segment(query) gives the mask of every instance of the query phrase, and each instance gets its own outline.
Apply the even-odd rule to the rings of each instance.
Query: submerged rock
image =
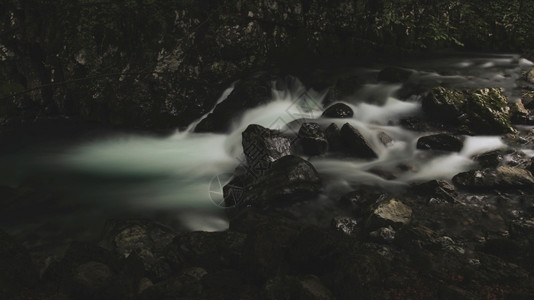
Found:
[[[292,147],[292,140],[288,137],[284,136],[280,131],[268,129],[256,124],[250,124],[242,134],[242,140],[243,150],[247,160],[248,166],[253,167],[257,166],[265,170],[269,168],[271,163],[282,157],[292,154],[291,145]]]
[[[417,144],[417,149],[426,150],[437,150],[444,151],[459,152],[463,147],[463,143],[462,139],[456,136],[448,134],[437,134],[435,135],[425,136],[418,139]]]
[[[369,159],[373,159],[378,158],[378,156],[371,146],[362,135],[359,130],[355,128],[348,123],[345,123],[340,131],[340,135],[343,142],[346,148],[347,153],[354,156],[358,158]]]
[[[305,155],[309,155],[311,156],[316,155],[320,155],[326,153],[328,149],[328,142],[326,138],[325,134],[322,130],[319,124],[315,123],[303,123],[298,133],[299,141],[300,145],[302,146],[302,150]]]
[[[329,118],[349,118],[353,117],[353,110],[347,105],[343,103],[335,103],[329,107],[323,112],[322,117]]]
[[[524,169],[513,167],[502,166],[496,169],[490,169],[474,170],[458,174],[452,178],[454,184],[460,187],[470,189],[489,189],[493,188],[500,189],[505,189],[524,188],[529,189],[534,188],[534,178],[530,172]]]

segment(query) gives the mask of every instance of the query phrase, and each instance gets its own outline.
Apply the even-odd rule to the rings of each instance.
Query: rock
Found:
[[[338,126],[334,123],[331,123],[325,130],[325,136],[328,142],[329,146],[329,151],[340,151],[342,148],[342,142],[340,134],[340,130]]]
[[[534,124],[534,117],[533,117],[528,109],[527,110],[520,99],[518,102],[512,103],[510,105],[510,110],[511,120],[513,124],[526,125],[530,125]]]
[[[343,103],[336,103],[330,106],[323,112],[322,117],[327,118],[349,118],[353,117],[353,110],[347,105]]]
[[[246,234],[230,231],[223,232],[187,232],[179,234],[166,249],[165,257],[174,269],[178,269],[184,266],[189,267],[201,267],[210,270],[222,268],[234,267],[238,265],[242,255]]]
[[[369,235],[372,238],[380,242],[391,243],[394,241],[396,232],[395,231],[391,226],[387,226],[389,227],[383,227],[379,228],[375,231],[370,232]]]
[[[38,273],[36,268],[32,261],[28,252],[25,248],[14,239],[2,230],[0,230],[0,295],[6,299],[19,299],[23,291],[27,291],[34,288],[38,281]]]
[[[249,285],[250,278],[245,274],[238,270],[232,269],[224,269],[220,270],[214,271],[208,273],[202,277],[202,299],[251,299],[252,293],[257,296],[257,290]]]
[[[376,175],[384,179],[388,180],[392,180],[397,178],[398,177],[393,170],[390,170],[386,168],[378,166],[375,166],[368,170],[368,172]]]
[[[268,280],[265,285],[262,293],[263,295],[262,299],[274,300],[277,299],[307,299],[322,300],[335,299],[329,289],[323,284],[319,278],[313,275],[306,275],[297,277],[291,276],[279,276]]]
[[[379,157],[359,131],[348,123],[345,123],[342,127],[340,131],[340,135],[343,142],[346,147],[346,150],[349,154],[358,158],[367,159],[374,159]]]
[[[525,80],[530,83],[533,84],[534,84],[534,68],[530,69],[525,75]]]
[[[378,133],[378,138],[383,145],[387,147],[388,146],[392,145],[394,141],[393,140],[389,135],[382,131]]]
[[[287,205],[313,197],[318,194],[321,188],[321,181],[316,170],[311,163],[297,156],[289,155],[276,160],[263,176],[258,177],[252,184],[243,188],[242,200],[238,203],[229,198],[228,189],[223,189],[225,200],[230,202],[228,204],[234,205],[238,208],[243,208],[247,206],[251,206],[259,208],[264,208]]]
[[[299,142],[302,147],[303,153],[311,156],[316,155],[320,155],[326,153],[328,149],[328,142],[324,133],[321,128],[319,124],[315,123],[303,123],[298,133]]]
[[[423,110],[430,118],[439,120],[454,124],[458,124],[461,118],[464,113],[463,109],[466,101],[464,94],[458,90],[441,87],[435,87],[423,98],[422,105]]]
[[[520,99],[525,108],[529,110],[534,109],[534,91],[529,91],[525,90],[521,92],[521,96]]]
[[[476,90],[469,94],[466,108],[468,113],[469,127],[471,129],[475,132],[482,134],[496,134],[515,133],[516,131],[511,125],[510,112],[508,106],[508,99],[504,94],[503,89],[490,88]]]
[[[380,199],[387,197],[387,195],[381,192],[366,189],[364,190],[358,190],[352,191],[342,196],[338,201],[339,205],[342,209],[351,211],[355,216],[361,216],[365,209]]]
[[[356,219],[349,217],[334,217],[331,224],[333,228],[345,234],[350,236],[356,233],[356,232],[358,228],[358,223]]]
[[[224,133],[228,131],[233,121],[237,118],[246,110],[266,103],[272,98],[271,85],[271,77],[265,74],[260,74],[259,76],[246,79],[239,81],[235,86],[233,90],[224,101],[217,105],[213,111],[195,127],[195,132],[211,132]]]
[[[129,257],[133,252],[139,257],[143,264],[145,269],[152,278],[158,278],[166,276],[166,272],[168,271],[162,256],[166,248],[172,241],[176,235],[174,231],[165,225],[146,219],[119,220],[115,219],[107,221],[103,231],[102,238],[100,245],[122,257]]]
[[[504,159],[504,154],[502,150],[494,150],[489,152],[483,153],[474,157],[473,159],[483,168],[497,168],[501,163]]]
[[[382,70],[378,73],[377,80],[382,82],[395,83],[399,83],[407,81],[413,73],[413,71],[402,68],[396,67],[386,67],[386,68]]]
[[[410,222],[412,213],[412,209],[406,205],[399,201],[393,198],[389,198],[389,199],[381,201],[372,206],[367,214],[365,225],[366,229],[372,231],[382,227],[392,226],[394,228],[398,228]]]
[[[415,190],[416,190],[418,194],[426,198],[431,197],[431,199],[436,197],[444,200],[450,203],[456,203],[456,196],[455,187],[447,181],[441,180],[432,180],[415,186]]]
[[[417,149],[426,150],[437,150],[444,151],[459,152],[463,147],[463,142],[461,138],[448,134],[434,134],[436,135],[425,136],[418,139],[417,144]]]
[[[249,167],[260,170],[259,174],[261,174],[267,170],[273,162],[280,158],[291,154],[291,149],[292,141],[289,137],[283,136],[278,130],[271,130],[258,125],[253,124],[248,126],[242,134],[242,142],[243,148]]]
[[[462,188],[471,189],[486,189],[490,188],[503,189],[530,189],[534,187],[534,178],[530,172],[526,170],[514,167],[507,167],[503,166],[496,169],[491,169],[473,170],[455,175],[452,180],[454,184]]]
[[[471,131],[480,134],[497,134],[514,133],[517,131],[511,127],[511,123],[507,97],[504,94],[502,89],[494,88],[488,88],[471,91],[462,91],[440,87],[435,87],[423,99],[422,107],[425,113],[431,118],[445,122],[450,125],[458,127],[462,131],[466,128]]]

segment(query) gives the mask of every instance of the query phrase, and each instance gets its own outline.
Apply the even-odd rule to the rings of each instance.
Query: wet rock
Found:
[[[367,171],[378,176],[384,179],[388,180],[392,180],[397,178],[397,174],[392,170],[387,169],[382,167],[377,166],[370,169]]]
[[[314,197],[321,189],[321,181],[316,170],[311,163],[297,156],[289,155],[276,160],[272,165],[263,175],[259,177],[249,186],[243,188],[241,200],[237,203],[230,199],[228,194],[224,194],[225,198],[238,208],[242,208],[248,206],[252,206],[258,208],[265,208],[274,206],[287,205]],[[222,190],[227,192],[227,189]]]
[[[260,74],[259,76],[245,79],[236,83],[234,90],[229,95],[227,99],[215,107],[214,111],[211,113],[195,127],[195,132],[211,132],[224,133],[229,130],[233,120],[239,117],[245,110],[267,103],[272,98],[271,89],[271,77],[265,74]]]
[[[423,111],[430,117],[439,120],[445,121],[453,124],[457,124],[461,118],[462,114],[464,113],[463,109],[465,104],[465,95],[461,92],[457,90],[440,87],[435,87],[423,98],[422,105]]]
[[[233,269],[222,269],[220,270],[212,271],[203,276],[201,281],[202,285],[202,298],[205,299],[250,299],[252,295],[257,295],[257,289],[250,286],[249,281],[250,278],[245,274],[239,270]]]
[[[361,216],[365,209],[380,199],[388,196],[383,193],[378,191],[368,190],[356,190],[348,193],[344,195],[340,198],[338,202],[340,207],[347,210],[351,211],[355,216]]]
[[[483,153],[474,157],[473,159],[483,168],[497,168],[501,163],[504,159],[504,154],[502,150],[494,150],[489,152]]]
[[[322,117],[327,118],[349,118],[353,117],[354,112],[353,111],[349,106],[343,103],[336,103],[330,106],[323,112]]]
[[[435,135],[425,136],[418,139],[417,144],[417,149],[426,150],[437,150],[444,151],[459,152],[463,147],[463,142],[461,138],[448,134],[437,134]]]
[[[369,233],[369,236],[373,239],[380,242],[391,243],[394,241],[396,232],[391,226],[387,226],[389,227],[382,227],[376,230]]]
[[[497,256],[507,261],[516,262],[517,260],[524,252],[520,244],[516,241],[511,239],[502,238],[490,239],[485,242],[481,247],[479,247],[481,251]]]
[[[521,97],[520,99],[525,108],[529,110],[534,109],[534,91],[529,91],[525,90],[521,92]]]
[[[378,81],[392,83],[398,83],[407,81],[413,73],[413,71],[402,68],[396,67],[387,67],[379,72],[377,78]]]
[[[530,189],[534,187],[534,178],[530,172],[526,170],[514,167],[503,167],[505,166],[494,169],[490,169],[474,170],[457,174],[452,180],[454,184],[460,187],[468,189],[485,189],[489,188],[506,189],[513,189],[517,188]]]
[[[27,250],[13,238],[0,229],[0,295],[6,299],[18,299],[22,292],[35,288],[38,278],[38,274],[36,268],[33,263]]]
[[[400,201],[393,198],[390,198],[379,202],[372,206],[371,207],[366,218],[365,225],[366,229],[371,230],[375,230],[381,227],[391,226],[394,228],[398,228],[410,222],[412,214],[412,209]]]
[[[511,125],[510,115],[507,98],[504,94],[502,89],[494,88],[488,88],[471,91],[462,91],[440,87],[435,87],[423,99],[422,107],[425,113],[431,118],[445,122],[462,130],[466,129],[479,134],[498,134],[513,133],[517,131]]]
[[[334,217],[331,224],[333,228],[349,236],[355,234],[358,228],[358,223],[356,219],[349,217]]]
[[[109,220],[106,224],[104,228],[100,245],[122,257],[129,257],[133,252],[140,258],[146,270],[152,277],[157,278],[164,277],[168,271],[162,256],[166,247],[170,244],[176,235],[174,231],[165,225],[146,219],[132,219],[130,220]]]
[[[155,284],[147,288],[139,295],[139,299],[145,300],[158,299],[198,299],[202,291],[202,284],[197,272],[186,269],[176,276],[170,277],[165,280]]]
[[[342,142],[340,134],[340,130],[338,126],[334,123],[331,123],[325,130],[325,136],[328,142],[329,146],[329,151],[340,151],[342,148]]]
[[[166,249],[165,257],[174,269],[178,269],[184,266],[194,266],[206,268],[207,270],[237,266],[241,257],[246,234],[230,231],[223,232],[188,232],[179,234]]]
[[[383,145],[387,147],[388,146],[392,145],[394,141],[393,140],[389,135],[384,132],[379,132],[378,134],[378,138]]]
[[[526,125],[532,125],[534,122],[534,118],[531,114],[529,110],[525,108],[521,100],[517,101],[519,102],[511,103],[510,106],[510,110],[511,120],[513,124]]]
[[[340,135],[344,144],[346,148],[347,153],[358,158],[367,159],[374,159],[379,157],[359,131],[348,123],[345,123],[342,127],[340,131]]]
[[[306,275],[297,277],[291,276],[279,276],[268,280],[265,285],[263,291],[264,299],[311,299],[322,300],[335,299],[333,295],[327,287],[323,284],[319,278],[313,275]]]
[[[452,203],[456,202],[456,194],[455,187],[450,183],[446,181],[442,180],[432,180],[415,186],[416,192],[424,197],[439,198],[448,202]]]
[[[248,165],[252,167],[257,166],[264,170],[268,169],[271,163],[282,157],[291,154],[291,150],[292,140],[289,138],[283,135],[277,130],[271,130],[258,125],[253,124],[248,126],[242,134],[242,142],[244,153],[246,157]]]
[[[321,128],[319,124],[315,123],[304,123],[298,132],[299,142],[302,147],[302,150],[305,155],[309,155],[311,156],[316,155],[320,155],[326,153],[328,149],[328,142],[324,133]]]

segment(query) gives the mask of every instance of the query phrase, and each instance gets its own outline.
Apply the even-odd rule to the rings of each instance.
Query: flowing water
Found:
[[[3,152],[0,161],[1,166],[0,185],[20,186],[30,182],[39,182],[48,189],[61,196],[59,200],[44,205],[44,210],[18,222],[17,226],[27,225],[27,230],[49,222],[64,227],[80,227],[79,232],[103,223],[106,218],[125,216],[161,217],[189,230],[224,230],[227,226],[224,209],[220,207],[221,187],[242,160],[241,133],[251,123],[275,129],[284,129],[286,124],[299,118],[315,118],[320,116],[326,92],[310,89],[295,81],[289,90],[273,90],[273,101],[263,106],[249,110],[240,118],[235,120],[229,134],[201,134],[192,132],[196,122],[187,129],[167,137],[135,134],[121,134],[115,133],[76,142],[52,142],[37,144],[28,149]],[[359,186],[379,186],[389,189],[401,189],[411,183],[435,179],[449,179],[456,174],[474,167],[472,155],[503,147],[500,137],[485,136],[467,137],[462,152],[436,156],[416,149],[416,142],[419,137],[428,134],[410,131],[398,126],[402,117],[416,115],[421,112],[420,98],[414,95],[403,102],[393,96],[403,85],[378,83],[374,79],[382,66],[353,69],[355,73],[371,79],[350,97],[342,100],[354,109],[355,115],[350,119],[317,119],[318,123],[326,126],[333,122],[341,126],[347,122],[359,129],[378,153],[379,158],[371,161],[331,157],[313,157],[309,159],[324,179],[326,197],[334,198]],[[522,70],[533,64],[515,55],[479,54],[475,55],[458,55],[436,59],[404,62],[400,65],[415,71],[409,82],[426,88],[437,85],[462,88],[504,87],[512,102],[517,99],[516,81]],[[396,179],[386,180],[369,171],[377,169],[396,171]],[[382,131],[393,139],[393,143],[385,147],[377,137]],[[229,87],[222,95],[217,103],[223,102],[233,87]]]

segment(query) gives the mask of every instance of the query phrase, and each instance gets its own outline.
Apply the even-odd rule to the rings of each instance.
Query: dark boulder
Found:
[[[311,156],[316,155],[320,155],[326,153],[328,149],[328,142],[324,133],[319,124],[315,123],[303,123],[298,133],[299,141],[302,148],[302,152],[306,155],[310,155]]]
[[[169,270],[163,258],[164,251],[177,234],[172,229],[162,224],[146,219],[140,219],[122,220],[114,219],[107,222],[104,228],[100,245],[106,249],[110,250],[120,257],[128,257],[134,253],[138,256],[148,274],[153,278],[158,278],[165,277]]]
[[[329,151],[340,151],[342,148],[342,144],[339,127],[334,123],[331,123],[325,130],[325,136],[328,142],[329,146]]]
[[[459,187],[470,189],[493,189],[491,188],[499,189],[530,189],[534,188],[534,178],[530,172],[520,168],[503,166],[496,169],[490,169],[474,170],[458,174],[453,177],[453,183]]]
[[[25,248],[14,239],[2,230],[0,230],[0,294],[5,299],[18,299],[22,292],[33,289],[38,280],[38,274],[35,266],[32,261],[28,252]]]
[[[242,134],[242,140],[243,150],[247,160],[249,167],[254,168],[257,166],[263,170],[265,170],[270,167],[271,163],[282,157],[292,154],[292,139],[283,135],[280,131],[267,129],[259,125],[250,124]]]
[[[399,83],[407,81],[410,78],[413,73],[413,71],[402,68],[396,67],[386,67],[386,68],[382,70],[378,73],[377,80],[381,82],[394,83]]]
[[[483,168],[496,168],[500,165],[504,158],[504,154],[502,150],[494,150],[492,151],[486,152],[475,156],[475,157],[472,158]]]
[[[445,122],[450,126],[456,127],[461,131],[467,130],[479,134],[497,134],[514,133],[517,131],[511,126],[510,111],[508,105],[508,99],[504,94],[502,89],[496,88],[487,88],[470,91],[462,91],[441,87],[435,87],[423,99],[422,107],[425,113],[431,118]]]
[[[330,106],[323,112],[322,117],[327,118],[349,118],[353,117],[354,112],[353,111],[349,106],[343,103],[336,103]]]
[[[459,152],[463,147],[463,140],[459,137],[448,134],[434,134],[436,135],[425,136],[418,139],[417,144],[417,149],[426,150],[437,150],[444,151]]]
[[[233,90],[225,100],[217,105],[213,111],[195,127],[195,132],[214,132],[223,133],[228,131],[233,121],[241,115],[248,109],[267,103],[272,97],[271,77],[262,73],[260,76],[246,79],[238,82]]]
[[[305,200],[313,197],[318,194],[321,188],[321,181],[316,170],[311,163],[297,156],[289,155],[276,160],[268,170],[251,184],[243,188],[241,200],[237,203],[232,199],[232,205],[238,208],[242,208],[250,205],[254,207],[265,208],[275,205],[291,204],[296,201]],[[229,195],[225,193],[225,199],[229,199]],[[222,190],[227,191],[227,189]]]
[[[358,158],[367,159],[373,159],[378,158],[378,156],[371,146],[362,135],[359,130],[355,128],[348,123],[347,123],[342,126],[340,131],[340,135],[348,153]]]

